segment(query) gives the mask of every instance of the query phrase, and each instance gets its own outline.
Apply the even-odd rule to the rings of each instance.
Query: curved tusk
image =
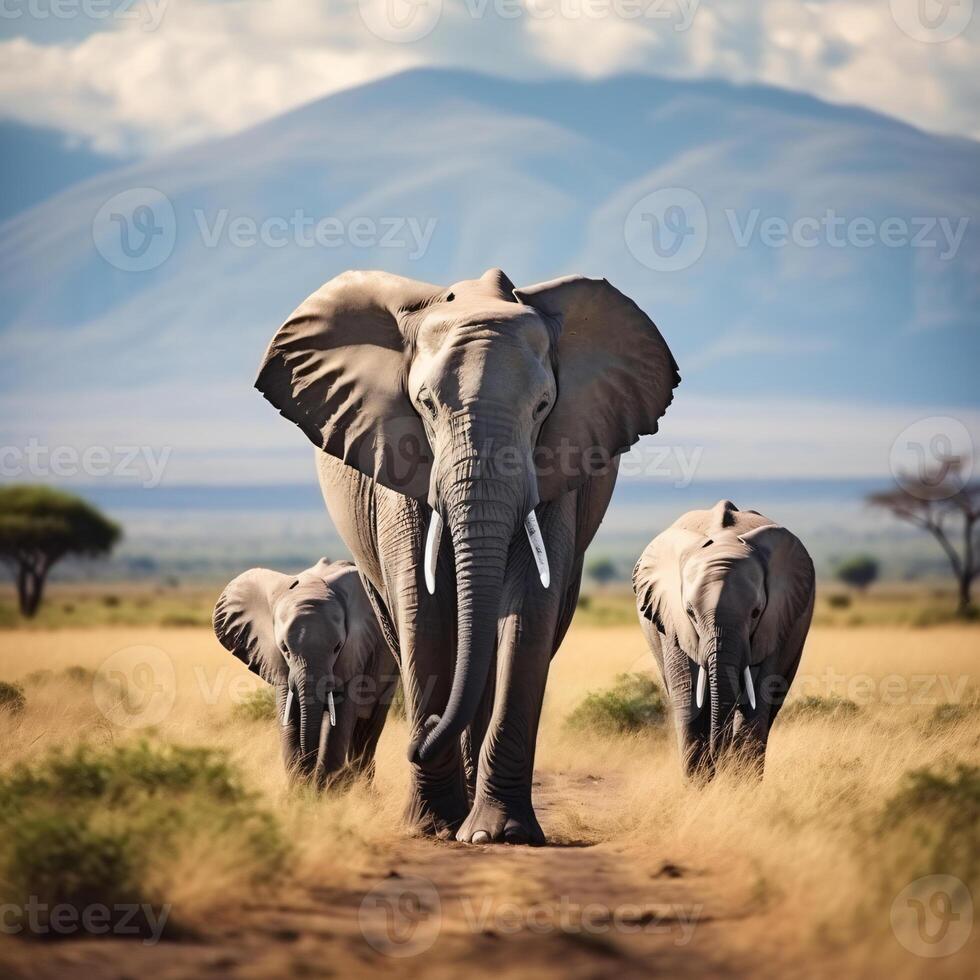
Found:
[[[550,571],[547,554],[535,512],[532,510],[528,515],[525,521],[525,529],[535,561],[543,588],[548,588],[550,584]]]
[[[289,723],[294,697],[294,691],[290,686],[287,696],[282,718],[282,725],[285,726]]]
[[[433,510],[427,533],[424,555],[424,574],[427,590],[430,595],[435,593],[436,581],[436,567],[443,522],[441,516],[437,511]]]
[[[327,706],[329,715],[329,719],[331,727],[335,727],[337,722],[334,695],[332,691],[327,693]]]
[[[746,666],[744,670],[744,677],[747,697],[752,710],[755,710],[756,706],[756,698],[751,674],[749,666]]]
[[[707,684],[707,673],[704,665],[700,665],[696,689],[696,705],[699,709],[703,707],[705,693]]]

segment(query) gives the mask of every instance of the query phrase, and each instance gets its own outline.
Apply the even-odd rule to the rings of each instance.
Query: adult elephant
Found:
[[[629,299],[605,281],[573,276],[518,289],[496,268],[479,278],[444,288],[380,272],[348,272],[330,281],[303,303],[273,337],[255,385],[283,415],[300,426],[317,447],[321,488],[331,517],[354,555],[390,644],[400,663],[411,732],[412,794],[409,813],[424,831],[469,842],[544,843],[532,805],[531,786],[537,728],[549,662],[569,625],[579,591],[583,554],[598,527],[615,485],[618,456],[643,434],[655,432],[679,379],[674,359],[654,323]]]

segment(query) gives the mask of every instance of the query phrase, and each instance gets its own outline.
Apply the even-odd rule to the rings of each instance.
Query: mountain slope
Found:
[[[378,267],[434,282],[451,282],[499,264],[519,284],[576,271],[608,278],[652,313],[673,347],[685,379],[671,416],[682,414],[685,399],[852,401],[859,404],[976,406],[980,256],[979,145],[932,135],[863,110],[837,107],[777,90],[647,78],[523,83],[452,71],[418,70],[325,98],[245,132],[93,177],[0,225],[0,435],[19,444],[30,436],[81,443],[172,445],[197,479],[221,476],[224,458],[289,439],[281,422],[250,388],[255,369],[274,328],[307,293],[347,267]],[[159,241],[173,233],[172,253],[148,271],[125,271],[104,258],[93,239],[118,260],[123,224],[105,202],[135,188],[152,188],[166,196]],[[670,187],[692,194],[704,205],[703,254],[685,268],[667,272],[647,239],[657,229],[638,201]],[[267,242],[234,235],[242,220],[270,228]],[[312,226],[323,218],[335,222],[325,244],[312,241]],[[894,244],[896,226],[921,242]],[[306,223],[298,232],[289,226],[297,209]]]

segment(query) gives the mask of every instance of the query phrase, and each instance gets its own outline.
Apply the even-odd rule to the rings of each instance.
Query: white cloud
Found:
[[[151,151],[238,130],[314,98],[417,64],[460,66],[525,77],[559,73],[595,76],[630,70],[688,77],[715,76],[739,82],[761,82],[801,90],[831,101],[862,104],[927,128],[980,137],[980,26],[975,17],[962,34],[939,45],[915,40],[898,27],[886,0],[831,0],[825,3],[772,0],[752,5],[730,0],[631,3],[626,0],[528,0],[442,0],[442,14],[425,36],[405,45],[381,39],[368,30],[355,0],[334,0],[320,7],[303,0],[240,0],[234,4],[170,0],[155,31],[139,21],[99,21],[88,36],[47,45],[22,37],[0,42],[0,112],[23,121],[51,125],[86,138],[101,149]],[[439,8],[421,6],[421,17]]]

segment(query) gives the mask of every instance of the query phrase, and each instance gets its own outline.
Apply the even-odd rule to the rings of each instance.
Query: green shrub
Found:
[[[50,908],[67,904],[80,916],[84,907],[96,903],[110,907],[129,902],[159,909],[169,900],[159,884],[167,880],[166,868],[185,851],[230,855],[251,884],[273,878],[286,851],[277,823],[242,786],[237,773],[223,754],[204,748],[142,744],[110,748],[79,747],[71,753],[53,752],[32,765],[20,765],[0,779],[0,900],[23,910],[34,898]]]
[[[972,887],[980,881],[980,767],[961,763],[944,769],[923,768],[907,773],[899,789],[883,808],[876,829],[883,852],[889,856],[896,882],[930,874],[947,874],[957,876]]]
[[[0,712],[7,712],[14,714],[23,711],[26,705],[26,701],[23,690],[19,685],[6,682],[0,681]]]
[[[846,609],[850,607],[852,602],[851,596],[843,593],[834,593],[827,596],[827,602],[830,607],[834,609]]]
[[[613,688],[604,691],[591,693],[568,715],[567,724],[574,729],[595,731],[606,734],[626,734],[647,731],[659,731],[665,726],[667,708],[661,688],[654,679],[646,675],[636,673],[619,675]]]
[[[275,691],[272,687],[262,687],[249,692],[233,709],[233,714],[235,718],[245,721],[254,722],[269,722],[275,720],[277,716],[277,711]]]
[[[789,703],[783,710],[781,715],[785,720],[794,721],[819,718],[840,719],[854,716],[860,712],[860,706],[853,701],[834,695],[825,696],[809,695]]]
[[[935,706],[929,720],[929,728],[940,729],[959,723],[975,716],[980,707],[980,703],[975,699],[972,701],[960,703],[956,702],[944,702]]]

